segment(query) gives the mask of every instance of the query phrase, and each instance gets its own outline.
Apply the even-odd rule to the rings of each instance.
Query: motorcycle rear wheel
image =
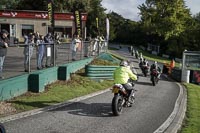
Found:
[[[118,95],[115,95],[112,100],[112,111],[115,116],[118,116],[122,113],[123,109],[123,104],[124,102],[122,96]]]

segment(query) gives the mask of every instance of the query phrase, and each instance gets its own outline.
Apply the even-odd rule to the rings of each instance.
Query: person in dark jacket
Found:
[[[9,35],[8,31],[3,29],[0,34],[0,80],[5,78],[2,76],[3,68],[4,60],[7,53],[7,49],[9,41],[8,37],[7,36]]]
[[[46,42],[45,47],[45,51],[46,65],[44,66],[49,67],[52,65],[53,51],[54,53],[53,49],[53,45],[54,41],[53,43],[53,37],[51,33],[50,32],[48,33],[47,34],[44,38],[45,44]]]
[[[32,71],[30,69],[30,68],[29,64],[30,66],[30,61],[33,54],[34,47],[35,41],[34,43],[35,38],[35,34],[31,33],[29,33],[29,35],[24,34],[24,43],[25,45],[23,53],[24,53],[24,68],[25,70],[23,71],[28,72]]]

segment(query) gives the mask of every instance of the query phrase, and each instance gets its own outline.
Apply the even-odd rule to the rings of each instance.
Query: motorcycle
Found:
[[[144,76],[146,77],[149,71],[149,66],[148,65],[144,65],[142,61],[139,63],[139,66]]]
[[[120,84],[117,84],[113,85],[112,89],[112,93],[114,93],[114,96],[112,100],[112,111],[115,116],[119,116],[122,112],[124,107],[131,107],[134,102],[135,98],[134,97],[134,91],[133,89],[130,93],[130,97],[128,97],[129,95],[128,91]],[[132,83],[128,83],[133,87],[134,85],[133,81]]]
[[[144,75],[146,77],[149,71],[149,66],[145,65],[144,65],[141,67],[142,71],[142,72]]]
[[[159,80],[158,75],[158,71],[157,73],[156,69],[153,69],[151,73],[151,77],[152,85],[155,86],[158,82]]]
[[[136,51],[135,56],[136,57],[134,58],[139,59],[139,55]]]

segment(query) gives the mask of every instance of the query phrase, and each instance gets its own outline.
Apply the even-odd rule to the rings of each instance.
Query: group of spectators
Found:
[[[107,46],[106,41],[103,36],[102,34],[102,36],[98,36],[94,38],[91,38],[91,37],[89,34],[85,39],[84,41],[79,35],[75,34],[74,33],[71,44],[72,56],[72,61],[75,61],[76,59],[77,52],[83,50],[82,48],[84,47],[84,56],[87,57],[91,55],[92,56],[99,52],[102,52],[103,48],[105,48]],[[83,41],[85,42],[83,45]]]
[[[30,70],[30,60],[33,54],[34,45],[36,48],[37,65],[37,69],[39,70],[43,68],[52,66],[54,62],[54,58],[53,53],[54,53],[53,48],[54,41],[53,37],[54,37],[50,32],[45,35],[40,35],[40,33],[38,32],[34,33],[30,33],[28,34],[24,33],[24,45],[25,43],[24,50],[24,71],[27,72]],[[46,62],[44,63],[45,58],[46,58]]]
[[[51,32],[50,32],[45,35],[42,35],[38,32],[32,33],[28,33],[24,32],[23,34],[24,42],[24,48],[23,52],[24,58],[24,72],[30,72],[31,70],[30,65],[33,54],[34,48],[36,49],[37,66],[37,70],[40,70],[44,68],[53,66],[55,65],[55,61],[57,57],[57,46],[52,44],[60,44],[60,38],[58,33],[54,34],[53,36]],[[107,45],[106,41],[103,36],[98,36],[94,38],[93,38],[89,35],[84,39],[82,39],[79,35],[75,34],[74,34],[72,38],[71,44],[70,48],[71,48],[72,57],[72,61],[76,61],[77,52],[83,50],[84,56],[86,57],[95,55],[106,47]],[[0,80],[5,78],[2,76],[3,66],[4,62],[7,51],[7,47],[8,47],[10,42],[8,37],[9,33],[8,31],[4,29],[0,31]],[[56,46],[55,48],[54,50],[54,46]]]

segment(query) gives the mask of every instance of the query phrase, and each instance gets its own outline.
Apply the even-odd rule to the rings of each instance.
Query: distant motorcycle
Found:
[[[136,57],[134,58],[139,59],[139,55],[136,51],[135,56]]]
[[[153,69],[151,73],[151,77],[152,85],[155,86],[158,82],[159,80],[158,75],[158,71],[155,70],[157,69]]]
[[[146,77],[149,71],[149,66],[148,65],[144,65],[142,61],[141,63],[140,61],[139,66],[144,76]]]
[[[124,107],[131,107],[134,102],[135,98],[134,97],[134,90],[131,91],[129,99],[128,97],[128,93],[124,87],[120,84],[116,84],[114,85],[113,85],[112,89],[112,93],[114,93],[114,96],[112,100],[112,111],[115,116],[119,116],[122,112]],[[131,84],[131,86],[134,86],[134,83],[132,82],[128,84]]]
[[[143,75],[146,77],[149,71],[149,66],[145,65],[144,64],[141,68]]]

